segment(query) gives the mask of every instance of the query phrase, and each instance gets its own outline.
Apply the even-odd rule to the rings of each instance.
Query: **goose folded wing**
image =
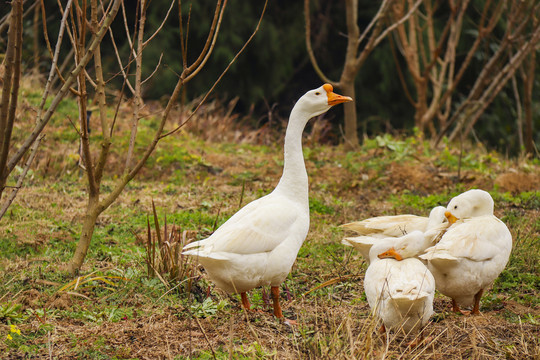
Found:
[[[368,219],[361,221],[341,225],[346,229],[354,231],[359,234],[364,235],[369,235],[379,233],[381,233],[387,236],[391,236],[398,237],[415,230],[424,230],[428,222],[428,218],[409,214],[404,214],[406,215],[382,216]]]
[[[259,204],[250,211],[238,212],[225,223],[205,241],[205,247],[211,247],[211,251],[216,252],[226,252],[240,254],[251,254],[269,252],[273,250],[284,241],[291,236],[305,237],[305,233],[298,224],[299,213],[295,206],[288,206],[275,202],[264,202]]]
[[[501,227],[499,223],[495,218],[491,219],[484,218],[467,221],[454,228],[451,228],[443,237],[439,243],[435,246],[426,250],[426,254],[436,257],[440,254],[442,256],[466,259],[478,262],[489,260],[498,255],[501,251],[498,240],[501,236],[505,236],[501,232]],[[424,257],[429,259],[429,256]]]

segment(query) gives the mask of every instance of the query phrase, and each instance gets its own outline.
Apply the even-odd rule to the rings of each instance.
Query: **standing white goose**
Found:
[[[438,234],[440,230],[428,232],[414,231],[401,237],[381,239],[372,246],[370,252],[370,264],[366,272],[364,282],[364,288],[368,302],[374,314],[383,320],[382,332],[386,329],[402,329],[406,332],[424,327],[433,313],[433,303],[435,288],[435,280],[425,265],[415,257],[432,244],[433,238]]]
[[[342,240],[342,244],[353,247],[360,252],[365,259],[370,262],[369,254],[371,247],[381,239],[392,237],[397,238],[414,231],[425,231],[439,227],[443,231],[445,227],[440,227],[441,224],[449,225],[445,215],[446,208],[442,206],[437,206],[431,210],[429,217],[418,216],[410,214],[389,216],[382,216],[370,218],[360,221],[353,222],[342,225],[343,228],[354,231],[361,236],[351,237],[346,237]]]
[[[351,98],[334,93],[331,84],[325,84],[319,88],[309,91],[298,100],[291,112],[285,136],[284,147],[284,167],[282,177],[273,192],[246,205],[230,218],[208,238],[186,245],[183,254],[196,256],[205,269],[210,279],[220,288],[229,293],[240,293],[243,307],[249,310],[250,306],[246,292],[256,287],[270,285],[274,308],[274,315],[279,318],[283,318],[279,300],[279,287],[290,271],[299,250],[308,233],[309,221],[308,179],[302,151],[302,134],[306,124],[311,118],[323,114],[336,104],[352,101]]]
[[[504,269],[509,259],[512,246],[512,240],[511,233],[503,222],[493,215],[494,203],[492,197],[485,191],[474,188],[455,197],[448,203],[446,215],[451,225],[436,245],[427,249],[420,257],[428,261],[428,267],[435,277],[437,289],[452,299],[453,311],[462,312],[459,306],[473,306],[471,314],[480,314],[480,299],[484,291],[498,276]]]

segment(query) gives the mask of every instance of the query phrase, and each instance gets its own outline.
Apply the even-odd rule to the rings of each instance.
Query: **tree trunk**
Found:
[[[344,104],[345,141],[345,145],[346,149],[351,150],[357,148],[359,144],[359,141],[357,133],[357,120],[356,107],[354,102],[349,102]],[[353,76],[351,79],[342,78],[340,82],[340,87],[342,91],[344,96],[349,96],[353,99],[356,99],[355,95],[354,78]]]
[[[532,96],[533,92],[534,82],[535,76],[536,59],[536,55],[535,51],[532,51],[529,56],[529,63],[524,66],[529,66],[526,70],[526,75],[524,78],[524,107],[525,117],[524,115],[525,123],[525,149],[526,153],[530,154],[534,154],[533,126]]]
[[[99,203],[97,198],[95,199],[90,199],[84,218],[82,230],[75,252],[68,266],[69,273],[73,275],[77,273],[81,267],[85,259],[93,234],[95,227],[95,223],[101,212],[99,208]]]

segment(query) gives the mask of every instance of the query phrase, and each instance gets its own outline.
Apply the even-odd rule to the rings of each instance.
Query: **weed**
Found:
[[[23,322],[27,317],[21,310],[23,305],[15,303],[4,303],[0,305],[0,321],[4,323],[10,324]]]
[[[201,303],[195,303],[190,306],[190,311],[193,316],[200,318],[204,318],[214,316],[217,312],[222,310],[228,305],[227,301],[223,300],[216,302],[209,297],[208,297]]]
[[[147,274],[149,278],[158,277],[165,284],[167,288],[170,288],[170,281],[177,283],[182,286],[185,292],[190,293],[194,271],[190,257],[181,254],[183,247],[189,242],[187,238],[187,231],[181,231],[180,228],[173,225],[169,232],[166,215],[164,223],[163,233],[161,233],[160,225],[154,202],[152,199],[153,222],[154,224],[154,232],[152,232],[149,218],[147,218],[147,236],[145,241],[135,234],[139,241],[145,245],[146,254],[145,259],[147,270]]]
[[[328,205],[327,205],[322,201],[318,199],[314,198],[310,198],[309,206],[311,212],[315,212],[321,214],[327,214],[331,215],[335,212],[334,208]]]

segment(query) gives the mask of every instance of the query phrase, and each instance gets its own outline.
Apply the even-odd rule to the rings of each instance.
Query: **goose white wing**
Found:
[[[438,244],[426,250],[426,253],[420,257],[427,260],[438,258],[449,260],[455,260],[463,258],[478,262],[488,260],[493,258],[504,250],[505,252],[509,243],[511,248],[511,235],[505,224],[492,215],[488,215],[474,218],[458,222],[450,227]]]
[[[398,237],[416,230],[424,231],[426,229],[429,219],[425,217],[409,214],[403,214],[405,215],[386,216],[382,216],[371,218],[361,221],[353,222],[341,225],[346,229],[354,231],[360,235],[371,235],[381,233],[387,236]]]
[[[371,248],[377,241],[386,237],[383,235],[379,236],[369,236],[347,237],[341,240],[343,245],[349,246],[353,247],[360,252],[365,259],[369,262],[369,253]]]
[[[297,221],[303,212],[299,210],[299,206],[284,197],[278,196],[266,196],[247,205],[229,219],[208,238],[188,245],[184,249],[200,247],[190,252],[198,251],[202,253],[221,252],[240,254],[251,254],[267,252],[271,251],[293,234],[297,234],[295,227],[298,226]]]

